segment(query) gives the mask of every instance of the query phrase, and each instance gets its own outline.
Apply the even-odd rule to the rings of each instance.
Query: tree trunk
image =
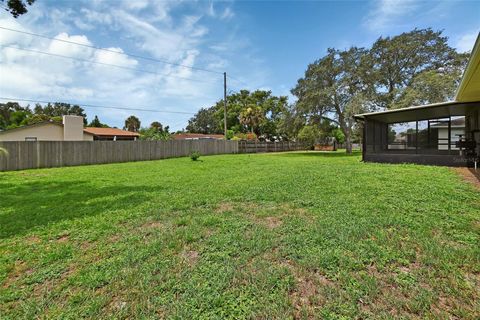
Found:
[[[352,154],[352,145],[351,138],[349,130],[346,134],[345,132],[345,137],[346,153],[348,154]]]
[[[344,114],[339,114],[339,120],[338,122],[341,130],[345,136],[346,153],[351,155],[352,151],[351,132],[352,132],[351,127],[347,124],[343,115]]]

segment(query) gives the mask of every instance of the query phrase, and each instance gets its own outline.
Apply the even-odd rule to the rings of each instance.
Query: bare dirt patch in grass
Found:
[[[56,241],[59,243],[63,243],[68,242],[69,238],[69,235],[67,234],[63,234],[61,235],[58,237],[57,237]]]
[[[146,223],[141,226],[142,229],[156,229],[163,228],[163,224],[161,222],[155,221],[151,221]]]
[[[79,266],[75,264],[70,264],[62,273],[59,277],[48,279],[40,283],[35,284],[32,288],[32,297],[44,297],[50,294],[59,288],[72,276],[78,272]]]
[[[326,291],[334,289],[338,287],[338,284],[316,270],[309,270],[297,264],[292,260],[284,259],[278,256],[278,250],[275,249],[264,254],[264,259],[271,261],[271,263],[284,267],[291,273],[295,282],[294,288],[288,293],[289,299],[293,307],[293,315],[294,319],[303,319],[305,316],[309,319],[313,319],[318,312],[318,311],[326,302]]]
[[[108,242],[113,243],[114,243],[118,242],[121,238],[119,234],[115,234],[113,235],[108,238]]]
[[[27,244],[31,245],[33,244],[37,244],[41,242],[41,239],[37,236],[30,236],[26,238],[26,240]]]
[[[473,168],[459,167],[461,168],[453,168],[454,171],[461,176],[463,180],[473,185],[478,189],[480,190],[480,170],[475,171]]]
[[[373,316],[384,310],[392,316],[397,316],[408,300],[408,297],[404,295],[404,294],[394,280],[395,276],[394,272],[390,270],[379,271],[375,265],[371,265],[367,267],[367,274],[375,279],[377,286],[377,291],[371,302],[359,301],[359,306],[363,313]],[[412,268],[408,266],[402,266],[397,268],[402,272],[408,273]],[[408,313],[409,312],[403,309],[402,314]]]
[[[282,225],[282,221],[280,218],[276,217],[266,217],[265,220],[265,224],[269,229],[273,229],[278,227]]]
[[[126,306],[127,308],[127,302],[122,299],[122,298],[115,295],[115,297],[114,295],[108,304],[107,304],[106,308],[109,310],[114,311],[118,311],[124,309]]]
[[[300,217],[309,220],[313,217],[308,212],[308,211],[302,208],[297,208],[287,204],[280,204],[282,205],[272,204],[247,203],[235,208],[238,211],[243,213],[252,222],[263,226],[269,229],[274,229],[282,226],[285,219],[292,217]]]
[[[324,292],[328,289],[336,286],[335,282],[332,281],[323,275],[315,271],[304,270],[293,264],[288,264],[288,268],[292,273],[294,277],[296,285],[294,290],[289,293],[289,297],[294,309],[294,319],[301,319],[306,314],[308,318],[313,318],[317,312],[326,302]]]
[[[228,202],[222,202],[218,204],[215,210],[216,213],[221,213],[233,211],[235,207],[232,203]]]
[[[194,266],[197,262],[200,256],[199,252],[198,252],[194,250],[183,250],[181,254],[182,258],[187,262],[189,266]]]
[[[11,271],[6,278],[3,284],[3,288],[7,288],[9,287],[25,274],[28,269],[28,268],[27,264],[23,261],[19,260],[16,261],[15,261],[14,265]]]
[[[375,265],[367,267],[367,273],[376,280],[376,292],[369,302],[359,301],[359,306],[363,313],[372,317],[382,312],[386,312],[393,317],[400,315],[407,316],[413,318],[420,318],[424,316],[423,312],[428,312],[412,309],[412,305],[415,305],[415,301],[422,292],[435,292],[434,284],[429,282],[429,280],[419,276],[422,268],[429,268],[423,265],[417,261],[407,265],[386,269],[379,271]],[[437,318],[444,319],[460,319],[456,310],[469,310],[468,314],[474,315],[476,311],[474,306],[475,302],[468,304],[459,297],[443,292],[439,292],[438,298],[432,300],[429,312]],[[405,287],[398,282],[398,277],[403,275],[410,274],[415,276],[415,282],[411,284],[411,287]],[[448,279],[438,279],[443,282],[448,281]],[[474,316],[466,319],[476,319]]]

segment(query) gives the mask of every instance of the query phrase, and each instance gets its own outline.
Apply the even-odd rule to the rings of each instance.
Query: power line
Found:
[[[8,31],[15,32],[28,35],[61,42],[67,43],[103,51],[124,55],[140,59],[152,61],[154,62],[167,64],[190,69],[200,71],[218,74],[223,74],[223,72],[202,68],[180,64],[181,63],[176,63],[165,60],[148,57],[129,53],[125,52],[120,52],[106,48],[103,48],[91,45],[85,44],[80,43],[68,40],[60,39],[43,35],[5,27],[1,26],[0,25],[0,29],[6,30]]]
[[[230,78],[230,79],[235,81],[244,85],[248,86],[250,85],[245,82],[239,79],[233,77],[229,75],[226,77]]]
[[[153,74],[163,76],[177,78],[185,80],[200,82],[209,83],[215,84],[216,82],[190,78],[186,77],[182,77],[169,74],[161,73],[156,72],[143,69],[139,69],[101,62],[93,61],[86,59],[79,58],[62,55],[47,52],[36,50],[24,48],[10,46],[4,45],[0,45],[0,47],[9,48],[28,52],[46,55],[63,58],[84,62],[101,65],[113,67],[140,72]]]
[[[111,106],[106,106],[86,104],[75,103],[67,102],[62,103],[67,103],[73,105],[78,105],[82,107],[89,108],[94,108],[115,109],[122,110],[137,111],[150,112],[161,113],[184,114],[193,115],[196,113],[179,111],[161,110],[154,109],[134,108],[121,107]],[[10,101],[16,101],[36,103],[55,103],[51,101],[34,100],[32,99],[26,99],[7,97],[0,97],[1,100]]]

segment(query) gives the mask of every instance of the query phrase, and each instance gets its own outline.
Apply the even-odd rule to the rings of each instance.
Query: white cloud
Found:
[[[402,18],[414,12],[418,7],[418,2],[413,0],[378,0],[373,2],[373,6],[368,15],[364,20],[364,25],[371,30],[381,30],[387,27],[400,23]]]
[[[234,18],[234,13],[232,9],[230,7],[226,7],[228,8],[225,8],[221,16],[219,17],[223,20],[227,20],[232,18],[233,16]]]
[[[4,31],[0,30],[0,43],[77,58],[135,69],[130,70],[5,48],[0,48],[0,90],[4,96],[32,99],[62,101],[82,104],[165,109],[195,113],[201,107],[209,106],[222,97],[223,91],[222,76],[182,67],[177,64],[210,69],[227,69],[235,51],[240,44],[245,49],[243,41],[244,36],[230,35],[231,39],[220,44],[221,48],[210,42],[209,31],[204,18],[213,15],[215,19],[233,19],[234,11],[221,5],[193,5],[189,2],[145,1],[122,0],[112,9],[112,2],[96,1],[84,1],[68,7],[68,2],[60,9],[50,7],[48,3],[43,3],[31,11],[21,26],[16,19],[0,13],[0,25],[30,32],[54,36],[59,39],[106,48],[119,53],[96,50],[81,46]],[[127,115],[134,114],[140,117],[144,125],[148,125],[151,121],[158,120],[174,129],[185,127],[189,115],[183,115],[85,108],[90,120],[96,113],[102,121],[120,127]],[[177,65],[164,64],[122,55],[122,51],[172,62]],[[186,6],[190,9],[173,13],[177,6]],[[144,73],[140,70],[148,70],[159,74]],[[178,77],[195,79],[200,81],[185,80]]]
[[[467,52],[472,50],[476,40],[480,33],[476,32],[471,32],[473,33],[468,33],[461,36],[456,43],[455,46],[459,52]]]
[[[138,65],[138,61],[127,56],[123,54],[125,52],[120,48],[110,47],[112,48],[104,48],[108,50],[108,51],[103,50],[99,50],[95,51],[94,58],[95,61],[100,63],[111,64],[120,66],[125,67],[134,67]]]
[[[88,38],[84,35],[75,35],[69,36],[67,33],[63,32],[54,37],[56,38],[54,39],[63,40],[63,41],[54,41],[52,40],[49,45],[48,50],[49,53],[79,58],[83,59],[88,58],[92,55],[93,49],[84,46],[80,46],[72,43],[62,42],[67,41],[77,43],[88,46],[92,46],[92,44]]]
[[[31,38],[25,36],[19,33],[13,32],[8,30],[0,29],[0,44],[3,45],[17,44],[18,45],[27,45],[31,42]],[[3,27],[16,30],[27,31],[17,20],[9,18],[4,18],[0,20],[0,25]]]

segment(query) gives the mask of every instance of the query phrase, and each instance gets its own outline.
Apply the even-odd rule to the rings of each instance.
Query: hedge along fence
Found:
[[[7,171],[27,169],[82,165],[154,160],[187,156],[193,151],[199,151],[201,155],[228,154],[239,152],[237,141],[212,140],[174,140],[170,141],[48,141],[28,142],[24,141],[0,142],[0,146],[8,151],[8,155],[0,154],[0,171]]]
[[[256,153],[273,152],[296,151],[301,150],[305,150],[305,147],[301,143],[295,142],[276,142],[254,141],[239,141],[239,153]]]

